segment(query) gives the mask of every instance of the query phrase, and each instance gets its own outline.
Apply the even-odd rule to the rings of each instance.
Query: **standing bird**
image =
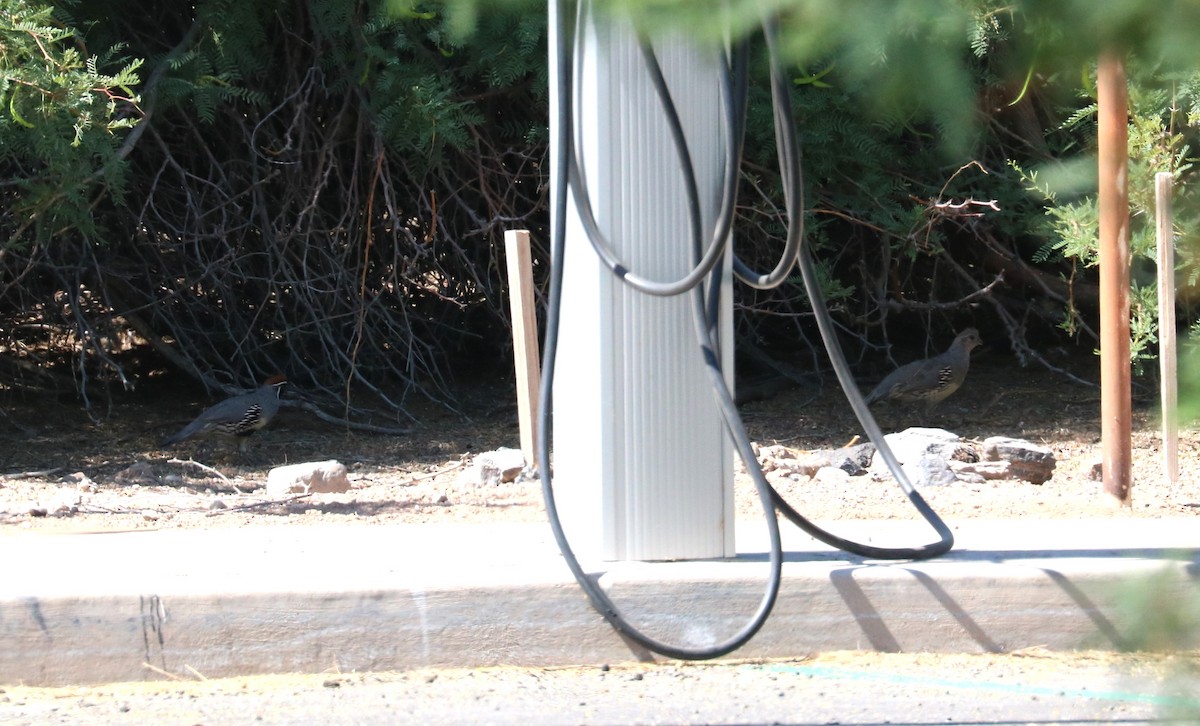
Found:
[[[960,333],[946,351],[932,358],[911,362],[895,370],[881,381],[865,400],[868,405],[884,400],[911,403],[923,402],[927,411],[957,390],[964,382],[969,366],[971,351],[983,343],[976,328],[968,328]]]
[[[198,417],[178,432],[162,440],[161,446],[169,446],[184,440],[198,433],[216,432],[232,436],[247,437],[268,424],[278,412],[280,405],[279,397],[281,388],[287,381],[282,375],[276,375],[266,380],[262,386],[253,392],[236,396],[220,402],[203,411]],[[244,448],[245,438],[240,448]]]

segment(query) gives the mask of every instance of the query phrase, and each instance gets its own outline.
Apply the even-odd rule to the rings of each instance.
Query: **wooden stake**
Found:
[[[529,232],[525,230],[510,230],[505,232],[505,242],[510,298],[521,447],[527,467],[536,462],[538,436],[537,425],[537,402],[540,384],[540,361],[537,320],[533,283]]]
[[[1177,344],[1175,306],[1175,267],[1172,198],[1172,172],[1160,172],[1155,175],[1156,203],[1158,310],[1160,378],[1164,476],[1174,485],[1178,480],[1177,360]]]
[[[1128,90],[1122,56],[1115,51],[1107,51],[1101,56],[1098,67],[1097,91],[1098,109],[1099,241],[1101,352],[1101,417],[1104,490],[1120,504],[1129,506],[1131,502],[1132,468],[1131,435],[1130,277],[1128,181]]]

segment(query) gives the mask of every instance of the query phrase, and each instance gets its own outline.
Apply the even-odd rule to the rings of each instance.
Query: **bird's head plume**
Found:
[[[964,330],[958,334],[954,342],[965,347],[968,352],[984,344],[977,329],[973,327]]]

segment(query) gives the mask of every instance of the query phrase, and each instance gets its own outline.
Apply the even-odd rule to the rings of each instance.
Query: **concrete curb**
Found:
[[[0,683],[45,686],[181,677],[213,677],[278,672],[349,672],[433,666],[554,665],[616,662],[651,657],[633,650],[594,613],[562,562],[546,524],[300,526],[59,535],[22,533],[1,535],[6,571],[0,585]],[[954,552],[933,562],[879,563],[845,556],[784,525],[786,558],[782,591],[769,623],[736,657],[790,657],[826,650],[1001,652],[1029,649],[1121,648],[1128,644],[1133,623],[1116,601],[1130,582],[1161,573],[1165,598],[1200,598],[1200,519],[1164,520],[1113,519],[1070,522],[959,522]],[[593,569],[631,620],[668,642],[697,645],[723,640],[740,627],[758,604],[766,571],[761,525],[749,522],[739,528],[737,561],[669,563],[598,563]],[[835,525],[839,534],[884,545],[919,544],[932,536],[917,522],[860,522]]]

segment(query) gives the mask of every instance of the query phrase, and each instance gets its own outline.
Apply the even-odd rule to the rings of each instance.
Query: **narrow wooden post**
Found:
[[[1103,483],[1105,491],[1122,505],[1130,506],[1132,485],[1130,319],[1130,262],[1128,184],[1128,92],[1123,60],[1118,52],[1109,50],[1100,57],[1098,68],[1097,98],[1098,104],[1099,241],[1101,349],[1101,440],[1103,452]]]
[[[1158,172],[1155,177],[1156,201],[1158,316],[1163,460],[1164,476],[1173,484],[1178,481],[1177,346],[1175,307],[1175,267],[1172,198],[1172,172]]]
[[[535,465],[538,438],[537,423],[537,401],[540,384],[540,361],[537,320],[533,283],[529,232],[525,230],[507,230],[505,234],[505,243],[513,338],[521,448],[527,466]]]

